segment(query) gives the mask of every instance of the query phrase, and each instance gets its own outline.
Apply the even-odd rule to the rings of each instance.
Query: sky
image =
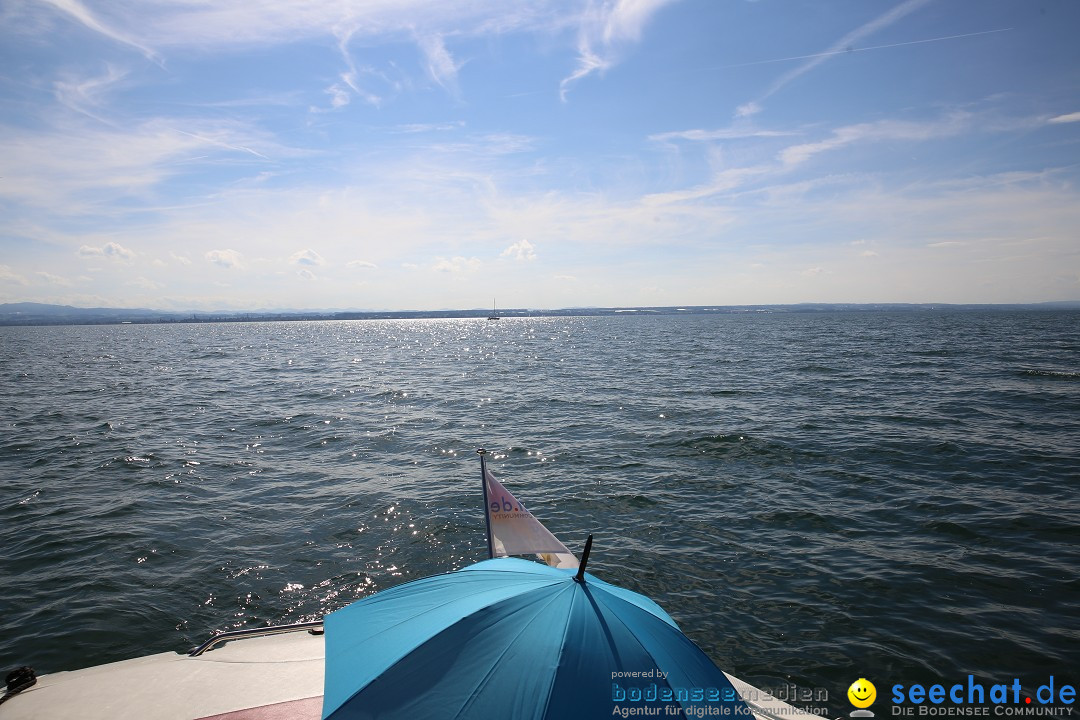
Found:
[[[0,301],[182,310],[357,309],[537,308],[859,302],[1009,303],[1080,300],[1080,2],[1070,0],[330,0],[0,0]]]

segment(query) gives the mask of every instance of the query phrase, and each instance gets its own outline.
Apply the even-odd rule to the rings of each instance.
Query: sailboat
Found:
[[[495,301],[493,298],[493,307],[492,314],[486,318],[490,321],[496,321],[501,319],[497,313],[496,308]]]

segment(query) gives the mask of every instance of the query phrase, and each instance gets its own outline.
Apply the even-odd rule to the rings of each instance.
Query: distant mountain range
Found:
[[[310,320],[452,318],[486,318],[491,313],[489,309],[417,311],[301,310],[292,309],[245,311],[169,311],[140,308],[81,308],[72,306],[22,302],[0,304],[0,325],[73,325],[84,324],[234,322]],[[1055,310],[1080,310],[1080,300],[1031,304],[945,304],[933,303],[917,304],[895,303],[852,304],[808,303],[786,305],[704,306],[601,308],[570,308],[550,310],[516,309],[500,309],[500,317],[591,316],[634,314],[673,315],[688,314],[728,314],[758,312],[786,313],[857,312],[902,312],[1002,310],[1008,311]]]

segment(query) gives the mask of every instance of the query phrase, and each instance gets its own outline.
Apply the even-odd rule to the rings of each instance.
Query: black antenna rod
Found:
[[[490,523],[490,519],[489,500],[487,490],[487,475],[485,459],[487,452],[483,447],[476,451],[480,457],[481,465],[481,476],[483,496],[487,546],[489,553],[489,558],[494,558],[494,554]]]
[[[584,576],[586,567],[590,554],[594,535],[590,534],[587,539],[585,545],[577,573],[574,579],[577,583],[585,583]]]

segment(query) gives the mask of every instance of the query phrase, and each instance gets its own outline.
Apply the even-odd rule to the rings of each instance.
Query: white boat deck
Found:
[[[164,653],[73,671],[40,676],[36,684],[8,700],[0,709],[2,720],[54,720],[59,719],[98,720],[320,720],[323,688],[324,638],[301,630],[277,635],[232,640],[197,657],[172,653]],[[737,691],[746,698],[757,720],[815,720],[819,718],[763,693],[737,678],[727,675]]]
[[[271,720],[318,720],[321,716],[323,687],[324,637],[299,631],[280,635],[234,640],[196,657],[174,653],[162,653],[79,670],[40,676],[36,684],[8,700],[0,709],[3,720],[49,720],[69,718],[83,720]]]
[[[725,672],[725,675],[750,709],[757,720],[821,720],[820,716],[809,713],[774,697],[730,674]]]

